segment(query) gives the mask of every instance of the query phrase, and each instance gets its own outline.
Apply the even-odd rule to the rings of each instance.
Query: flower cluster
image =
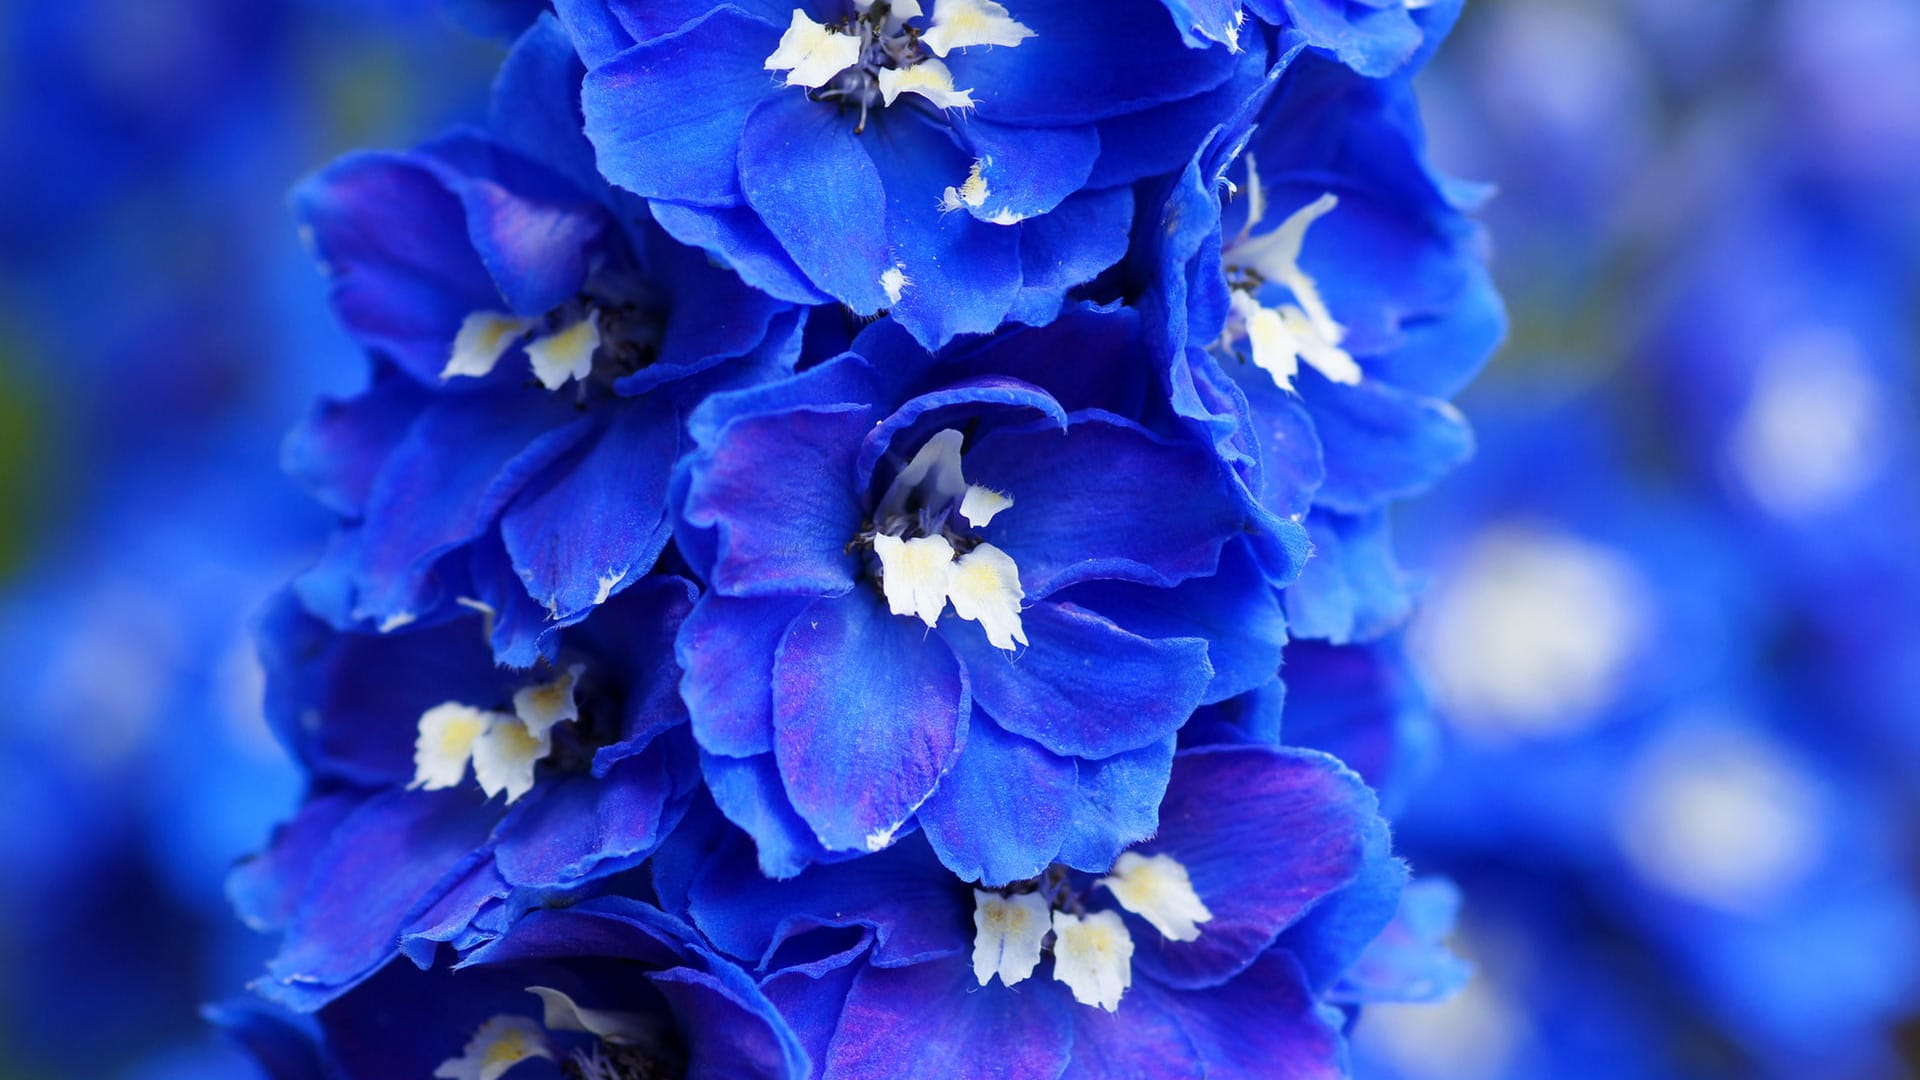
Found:
[[[294,201],[342,325],[371,361],[365,390],[316,408],[286,443],[285,464],[338,518],[327,552],[262,618],[269,718],[310,779],[305,805],[230,885],[247,921],[282,936],[259,990],[309,1023],[237,1006],[228,1023],[277,1061],[326,1061],[344,1075],[651,1077],[1306,1077],[1344,1072],[1346,1015],[1364,1003],[1442,996],[1464,973],[1439,945],[1452,905],[1444,883],[1410,884],[1382,816],[1417,763],[1394,692],[1343,696],[1339,687],[1401,669],[1396,631],[1412,602],[1385,529],[1387,505],[1429,485],[1471,450],[1468,428],[1446,399],[1470,378],[1503,328],[1463,192],[1426,164],[1409,81],[1457,14],[1457,3],[1128,0],[569,0],[462,6],[477,25],[518,28],[484,124],[400,153],[353,153],[304,183]]]

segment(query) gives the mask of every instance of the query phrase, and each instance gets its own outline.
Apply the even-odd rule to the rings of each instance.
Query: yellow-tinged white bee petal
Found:
[[[1051,928],[1048,901],[1038,892],[1005,896],[975,889],[976,906],[974,916],[976,933],[972,954],[973,971],[979,984],[985,987],[997,973],[1004,985],[1013,986],[1029,977],[1041,961],[1043,940]]]
[[[973,527],[986,527],[997,514],[1013,505],[1013,501],[1010,496],[979,485],[969,485],[961,501],[960,513]]]
[[[601,335],[596,315],[590,315],[555,333],[534,340],[525,347],[535,375],[547,390],[556,390],[571,379],[585,379],[591,372],[593,357],[601,342]]]
[[[534,783],[535,767],[551,751],[551,732],[546,730],[536,737],[516,715],[494,714],[473,745],[473,765],[476,778],[488,798],[505,791],[508,804],[530,791]]]
[[[1003,551],[984,542],[953,563],[945,589],[957,615],[966,620],[978,622],[995,648],[1011,651],[1018,644],[1027,645],[1019,612],[1024,593],[1015,561]]]
[[[784,85],[817,88],[824,85],[840,72],[859,61],[861,50],[860,37],[834,31],[808,17],[801,8],[794,8],[789,25],[773,53],[768,56],[764,64],[766,70],[789,70]]]
[[[466,317],[456,335],[449,358],[440,375],[444,380],[455,376],[482,377],[490,373],[515,340],[532,327],[530,321],[500,312],[473,312]]]
[[[1055,979],[1067,985],[1078,1003],[1115,1011],[1122,996],[1131,983],[1131,961],[1134,945],[1122,917],[1111,911],[1097,911],[1082,917],[1059,911],[1053,913],[1052,927],[1056,936],[1053,948]]]
[[[522,1061],[537,1057],[553,1060],[553,1056],[540,1025],[528,1017],[503,1014],[495,1016],[481,1025],[460,1056],[443,1061],[432,1074],[438,1080],[497,1080]]]
[[[549,1032],[580,1032],[595,1036],[609,1043],[623,1045],[643,1044],[662,1034],[660,1022],[647,1014],[581,1008],[567,993],[549,987],[531,986],[526,990],[541,999],[544,1007],[543,1024]]]
[[[1180,862],[1165,854],[1146,856],[1128,850],[1115,863],[1110,874],[1098,883],[1110,891],[1121,906],[1141,917],[1172,941],[1189,943],[1200,936],[1199,924],[1210,921],[1213,916],[1194,890],[1188,872]]]
[[[953,49],[981,45],[1016,46],[1035,34],[1030,28],[1012,19],[1007,8],[994,0],[936,0],[931,28],[922,37],[922,42],[938,56],[945,57]]]
[[[906,540],[883,534],[875,537],[875,551],[881,561],[884,591],[891,612],[896,615],[917,615],[929,627],[935,626],[946,605],[949,575],[954,559],[954,550],[950,542],[940,535]]]
[[[891,106],[901,93],[917,93],[943,109],[972,107],[971,89],[956,91],[951,72],[943,62],[927,59],[910,67],[894,69],[883,69],[877,72],[877,81],[885,105]]]
[[[971,165],[967,179],[958,187],[948,186],[943,194],[940,205],[943,212],[951,212],[965,207],[977,209],[983,205],[989,194],[988,184],[983,176],[983,161],[977,160]]]
[[[513,698],[515,713],[535,738],[546,736],[557,723],[577,720],[579,715],[574,693],[578,678],[584,670],[584,665],[575,664],[555,679],[546,683],[525,687],[516,692]]]
[[[890,303],[898,304],[905,290],[913,282],[905,273],[903,264],[897,264],[883,272],[879,281],[888,298]]]
[[[416,772],[411,787],[437,790],[457,786],[464,778],[467,765],[472,756],[474,744],[488,722],[490,716],[486,712],[455,702],[447,702],[427,710],[419,719],[414,758]]]

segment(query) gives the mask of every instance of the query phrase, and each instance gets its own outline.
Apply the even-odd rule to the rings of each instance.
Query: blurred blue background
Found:
[[[1407,566],[1434,582],[1407,639],[1429,680],[1436,755],[1397,832],[1420,871],[1451,876],[1467,894],[1457,943],[1480,977],[1449,1005],[1370,1010],[1356,1030],[1359,1075],[1427,1080],[1589,1077],[1901,1077],[1920,1051],[1920,917],[1912,884],[1920,756],[1920,500],[1913,464],[1920,214],[1920,4],[1905,0],[1474,0],[1421,88],[1438,164],[1499,189],[1487,208],[1495,270],[1513,310],[1513,340],[1461,403],[1480,431],[1479,460],[1396,519]],[[348,147],[406,145],[478,112],[500,46],[456,28],[434,0],[0,0],[0,603],[12,692],[0,725],[0,1078],[249,1076],[198,1020],[198,1008],[244,984],[266,947],[227,916],[220,877],[294,805],[296,781],[255,715],[259,680],[245,632],[250,612],[318,547],[321,515],[277,473],[279,436],[317,393],[350,391],[362,368],[334,326],[283,202],[292,182]]]

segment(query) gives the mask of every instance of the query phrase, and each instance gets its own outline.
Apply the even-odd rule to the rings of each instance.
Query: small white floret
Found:
[[[442,1062],[431,1075],[439,1080],[497,1080],[520,1062],[537,1057],[553,1060],[553,1056],[540,1025],[528,1017],[503,1014],[491,1018],[480,1027],[459,1056]]]
[[[940,205],[943,212],[951,212],[965,207],[977,209],[983,205],[989,194],[989,188],[982,174],[983,162],[977,159],[970,167],[968,178],[958,187],[950,186],[945,189]]]
[[[955,90],[952,74],[945,64],[938,60],[926,59],[909,67],[893,69],[882,69],[876,73],[884,104],[891,106],[901,93],[916,93],[943,109],[972,108],[971,89]]]
[[[1213,916],[1194,890],[1187,871],[1181,863],[1164,853],[1145,857],[1130,851],[1122,854],[1113,866],[1111,874],[1099,881],[1123,907],[1144,919],[1171,941],[1190,942],[1200,937],[1199,924],[1210,921]]]
[[[444,380],[455,376],[482,377],[490,373],[515,340],[530,328],[530,322],[501,312],[473,312],[464,319],[454,341],[450,357],[440,374]]]
[[[536,737],[516,715],[494,714],[473,745],[473,765],[476,778],[488,798],[504,792],[509,804],[531,790],[534,783],[535,767],[551,751],[551,732],[546,730]]]
[[[841,33],[809,18],[801,8],[794,8],[789,25],[774,52],[763,63],[766,70],[789,70],[784,85],[817,88],[824,85],[840,72],[860,61],[861,43],[857,36]]]
[[[922,42],[938,56],[945,57],[953,49],[981,45],[1016,46],[1035,34],[1033,30],[1011,18],[1007,8],[994,0],[936,0],[931,27],[922,37]]]
[[[881,561],[884,591],[891,612],[896,615],[917,615],[929,627],[935,626],[946,605],[949,575],[954,559],[954,551],[950,542],[943,536],[922,537],[904,541],[899,537],[882,534],[875,537],[875,551]]]
[[[567,993],[549,987],[531,986],[526,990],[541,999],[544,1007],[543,1025],[550,1032],[579,1032],[592,1035],[608,1043],[630,1045],[646,1043],[659,1034],[660,1023],[647,1014],[588,1009],[580,1007]]]
[[[525,348],[536,377],[547,390],[556,390],[571,379],[586,379],[591,372],[593,357],[601,342],[601,335],[596,315],[591,314],[558,332],[533,340]]]
[[[463,780],[476,740],[488,722],[488,713],[457,702],[447,702],[427,710],[420,716],[414,756],[415,774],[411,787],[438,790],[456,786]]]
[[[879,281],[891,304],[899,303],[904,291],[913,282],[905,275],[903,264],[897,264],[882,273]]]
[[[1030,977],[1041,959],[1043,942],[1050,929],[1048,901],[1036,892],[1005,896],[975,889],[976,908],[974,915],[976,934],[972,954],[973,971],[979,984],[985,987],[997,973],[1004,985],[1012,986]]]
[[[578,678],[584,670],[584,665],[574,664],[558,677],[547,683],[525,687],[516,692],[513,699],[515,712],[530,734],[537,738],[544,736],[558,723],[578,720],[579,715],[574,693]]]
[[[978,622],[995,648],[1011,651],[1018,645],[1027,645],[1019,612],[1024,593],[1015,561],[1003,551],[983,542],[951,565],[946,590],[956,614],[963,619]]]
[[[979,485],[969,485],[961,501],[960,513],[970,525],[979,528],[987,526],[996,515],[1014,504],[1010,496]]]
[[[1131,981],[1131,961],[1134,945],[1122,917],[1111,911],[1098,911],[1081,918],[1065,912],[1053,912],[1052,926],[1056,939],[1053,947],[1055,979],[1066,984],[1077,1002],[1114,1012]]]

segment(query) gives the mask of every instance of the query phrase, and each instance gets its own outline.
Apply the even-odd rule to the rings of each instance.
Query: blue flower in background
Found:
[[[612,1079],[666,1076],[725,1077],[743,1080],[802,1080],[809,1075],[806,1052],[785,1020],[745,971],[707,947],[691,927],[638,900],[610,896],[562,909],[529,912],[509,933],[452,965],[444,958],[429,970],[394,963],[317,1013],[316,1032],[244,1005],[227,1006],[216,1017],[251,1049],[271,1080],[316,1080],[324,1076],[432,1076],[458,1080],[499,1077]]]
[[[307,802],[265,853],[236,871],[229,890],[251,926],[285,933],[262,992],[298,1010],[317,1008],[370,976],[402,951],[424,968],[442,941],[465,950],[501,934],[523,911],[640,864],[683,814],[696,779],[671,653],[673,636],[689,607],[692,587],[681,579],[659,574],[604,604],[597,618],[560,636],[555,665],[533,672],[495,667],[481,617],[472,614],[387,635],[338,633],[302,612],[291,598],[281,598],[262,625],[269,718],[313,781]]]
[[[551,654],[555,634],[644,577],[667,544],[666,485],[680,442],[681,395],[688,382],[747,381],[789,368],[800,344],[798,314],[662,235],[639,204],[598,183],[572,106],[581,70],[550,19],[533,26],[509,58],[494,97],[494,125],[513,139],[462,131],[408,153],[350,155],[302,187],[295,201],[332,285],[332,302],[351,335],[376,358],[373,384],[358,396],[324,404],[288,442],[287,467],[345,520],[325,560],[301,580],[302,599],[337,625],[390,629],[476,603],[492,609],[495,650],[501,661],[523,667]],[[522,154],[538,148],[550,166]]]
[[[1297,533],[1250,513],[1226,468],[1195,429],[1163,421],[1138,320],[1130,311],[1074,308],[1049,328],[1013,330],[982,344],[931,355],[890,322],[874,324],[843,355],[790,379],[711,397],[692,418],[693,448],[675,479],[682,551],[708,587],[679,639],[685,694],[719,805],[758,840],[767,872],[788,876],[825,853],[880,850],[916,822],[955,873],[996,884],[1031,876],[1055,860],[1103,871],[1122,847],[1149,834],[1175,731],[1201,702],[1221,700],[1271,681],[1286,634],[1271,584],[1298,560]],[[1075,367],[1056,363],[1069,348],[1084,359]]]
[[[822,1078],[1152,1075],[1246,1077],[1341,1075],[1346,1057],[1337,1001],[1422,994],[1458,979],[1452,962],[1420,944],[1447,912],[1425,911],[1404,923],[1366,963],[1354,964],[1397,914],[1407,870],[1387,853],[1385,827],[1364,784],[1329,757],[1305,751],[1220,747],[1181,752],[1175,762],[1157,836],[1123,854],[1104,877],[1054,865],[1030,879],[983,890],[953,877],[918,836],[869,858],[810,869],[788,882],[767,881],[740,839],[719,838],[719,855],[663,853],[655,880],[670,908],[679,903],[720,950],[762,970],[761,986],[797,1032]]]
[[[838,301],[863,315],[885,310],[930,348],[961,334],[990,332],[1004,320],[1048,322],[1067,292],[1123,257],[1133,213],[1130,183],[1183,165],[1213,126],[1264,74],[1265,43],[1251,39],[1242,51],[1186,48],[1166,10],[1154,0],[1109,0],[1094,11],[1052,0],[1005,5],[989,0],[853,0],[637,3],[562,3],[559,11],[590,70],[581,101],[601,171],[616,185],[649,199],[666,230],[717,255],[755,286],[796,302]]]

